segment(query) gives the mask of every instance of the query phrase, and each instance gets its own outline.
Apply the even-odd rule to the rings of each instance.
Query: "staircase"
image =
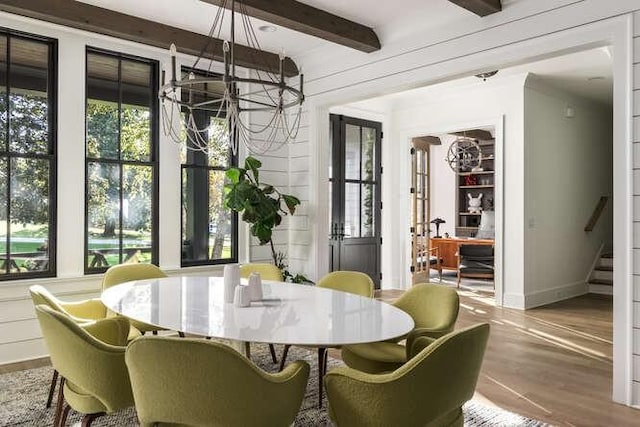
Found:
[[[613,254],[609,253],[606,253],[601,255],[590,276],[588,283],[589,293],[603,294],[608,295],[613,295]]]

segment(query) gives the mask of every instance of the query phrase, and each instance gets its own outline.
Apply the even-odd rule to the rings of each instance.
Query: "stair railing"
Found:
[[[598,202],[595,207],[593,212],[589,220],[584,228],[584,232],[589,232],[593,230],[601,215],[606,205],[608,200],[608,196],[601,196]]]

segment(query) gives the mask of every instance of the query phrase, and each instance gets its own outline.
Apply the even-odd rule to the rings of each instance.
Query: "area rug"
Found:
[[[46,409],[45,405],[53,368],[43,367],[0,375],[0,426],[52,426],[54,416],[54,408]],[[330,426],[326,411],[326,397],[322,410],[317,407],[318,394],[316,365],[317,353],[294,347],[289,351],[288,360],[306,360],[312,367],[304,401],[294,426]],[[506,427],[524,426],[531,427],[546,426],[546,424],[519,416],[510,412],[471,401],[464,408],[466,426],[497,426]],[[93,426],[138,426],[133,408],[96,419]],[[259,366],[268,371],[274,372],[278,367],[272,364],[267,345],[252,345],[252,360]],[[72,411],[69,416],[68,425],[79,423],[81,417]],[[329,358],[328,369],[343,364],[338,360]]]

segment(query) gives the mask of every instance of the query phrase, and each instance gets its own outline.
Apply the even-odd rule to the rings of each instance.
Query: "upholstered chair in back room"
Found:
[[[408,360],[407,355],[415,338],[419,336],[424,336],[435,339],[452,331],[458,316],[459,306],[459,298],[455,289],[450,288],[440,285],[427,283],[414,285],[392,304],[408,313],[414,319],[415,327],[406,338],[407,342],[406,346],[398,343],[403,337],[396,342],[391,341],[350,345],[342,347],[342,359],[348,366],[365,372],[374,373],[388,372],[396,369]]]
[[[411,358],[396,370],[385,374],[370,374],[346,367],[339,367],[328,372],[324,379],[329,403],[328,414],[337,427],[366,427],[401,426],[405,427],[446,426],[464,426],[462,405],[472,398],[480,371],[489,334],[489,325],[484,323],[450,333],[434,341],[426,337],[419,337],[413,342]]]

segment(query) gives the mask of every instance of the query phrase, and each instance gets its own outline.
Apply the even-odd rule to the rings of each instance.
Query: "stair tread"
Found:
[[[591,279],[589,282],[589,284],[593,284],[606,285],[613,286],[613,282],[612,280],[604,279]]]
[[[594,269],[597,271],[613,271],[613,266],[598,266]]]
[[[613,254],[611,253],[605,253],[607,254],[603,254],[602,253],[601,258],[613,258]]]

